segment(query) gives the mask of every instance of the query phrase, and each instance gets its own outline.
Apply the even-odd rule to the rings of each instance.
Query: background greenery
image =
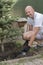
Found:
[[[29,5],[33,6],[33,8],[37,11],[41,13],[43,13],[43,0],[17,0],[15,5],[14,6],[13,10],[14,8],[14,12],[15,16],[21,16],[21,17],[25,16],[25,11],[24,13],[25,6]]]
[[[7,15],[11,17],[12,15],[13,17],[14,18],[25,17],[25,13],[24,10],[27,5],[29,5],[34,6],[32,7],[36,10],[35,11],[41,12],[39,13],[43,13],[43,0],[5,0],[0,0],[0,3],[2,6],[3,6],[4,4],[3,11],[7,11],[7,12],[6,14],[6,12],[2,14],[4,15]],[[9,1],[10,1],[10,5],[12,4],[11,8],[9,8],[11,7],[5,4],[4,3],[5,2],[8,2],[9,4]],[[7,9],[8,8],[9,11],[8,12]],[[1,4],[2,2],[3,2],[3,4]],[[6,6],[8,7],[6,8],[5,9]]]

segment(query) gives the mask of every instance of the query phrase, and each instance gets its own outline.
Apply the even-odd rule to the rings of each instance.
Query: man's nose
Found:
[[[28,13],[27,16],[30,16],[32,14]]]

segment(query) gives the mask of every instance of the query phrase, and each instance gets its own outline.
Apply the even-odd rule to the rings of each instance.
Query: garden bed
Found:
[[[23,58],[23,57],[31,57],[32,56],[38,55],[39,53],[43,53],[43,47],[38,47],[36,50],[33,46],[30,50],[30,51],[27,52],[26,55],[23,55],[23,56],[18,53],[21,51],[23,47],[22,46],[24,45],[22,43],[24,41],[22,40],[22,42],[20,42],[20,40],[18,40],[18,42],[15,42],[15,43],[14,42],[6,43],[6,44],[4,44],[4,48],[5,49],[4,52],[1,51],[1,47],[0,47],[0,61],[4,61],[4,60],[10,60],[10,59],[18,59],[18,58]],[[20,44],[21,43],[21,44]]]

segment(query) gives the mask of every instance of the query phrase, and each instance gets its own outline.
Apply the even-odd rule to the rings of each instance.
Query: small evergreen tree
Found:
[[[13,41],[14,40],[17,39],[18,36],[20,35],[21,32],[19,31],[19,28],[17,29],[12,28],[12,23],[15,20],[13,19],[11,12],[14,3],[12,2],[12,0],[0,0],[0,41],[1,41],[2,47],[1,48],[2,48],[2,51],[4,51],[3,41],[4,39],[9,39],[9,41]],[[19,33],[20,32],[20,33]],[[8,41],[7,41],[8,42]]]

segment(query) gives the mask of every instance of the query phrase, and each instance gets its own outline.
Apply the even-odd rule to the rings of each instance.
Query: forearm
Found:
[[[29,30],[32,31],[33,27],[32,25],[29,25]]]
[[[30,47],[35,39],[35,36],[37,35],[32,35],[30,39],[29,43]]]
[[[32,44],[35,39],[38,32],[40,28],[34,28],[33,31],[33,33],[30,38],[29,45],[33,45]]]
[[[28,31],[29,29],[29,25],[26,23],[24,26],[24,33]]]
[[[24,32],[31,31],[33,27],[33,26],[26,23],[24,26]]]

